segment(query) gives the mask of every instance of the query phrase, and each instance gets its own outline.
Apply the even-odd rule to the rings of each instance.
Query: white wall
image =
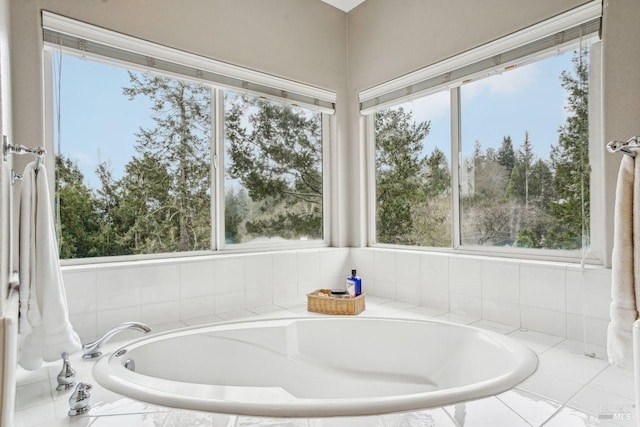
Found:
[[[0,317],[3,317],[8,287],[9,275],[11,271],[9,245],[9,237],[11,232],[10,223],[10,182],[12,162],[5,162],[0,158],[0,286]],[[9,13],[9,5],[8,0],[0,0],[0,145],[4,134],[12,141],[11,122],[10,60],[9,39],[10,32]]]

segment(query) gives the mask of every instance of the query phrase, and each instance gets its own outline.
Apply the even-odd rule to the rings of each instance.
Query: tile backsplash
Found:
[[[93,339],[117,323],[134,320],[151,323],[159,323],[196,318],[273,304],[289,304],[306,302],[306,293],[321,287],[328,288],[341,286],[353,267],[363,279],[363,292],[401,302],[449,312],[453,315],[487,320],[582,341],[584,334],[590,343],[605,345],[609,314],[611,271],[600,267],[586,267],[584,271],[576,264],[518,260],[375,248],[322,248],[324,249],[233,255],[218,255],[186,258],[63,267],[63,271],[71,321],[83,340]]]

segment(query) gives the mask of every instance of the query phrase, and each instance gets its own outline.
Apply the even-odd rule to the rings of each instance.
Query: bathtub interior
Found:
[[[495,381],[519,367],[518,349],[502,337],[483,331],[440,322],[426,322],[408,320],[327,318],[320,321],[312,319],[288,319],[189,329],[138,342],[128,347],[126,355],[120,357],[121,365],[131,358],[136,363],[136,375],[145,376],[183,383],[273,389],[297,399],[351,399],[411,395]]]

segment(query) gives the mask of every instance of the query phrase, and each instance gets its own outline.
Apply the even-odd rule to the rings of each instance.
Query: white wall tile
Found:
[[[307,302],[307,294],[308,294],[320,288],[320,283],[315,281],[309,282],[298,282],[297,296],[298,300],[302,302]]]
[[[352,269],[356,269],[356,267],[349,265],[349,252],[348,248],[332,248],[319,251],[320,263],[320,270],[321,280],[324,282],[326,278],[344,277],[345,278],[350,275]]]
[[[245,307],[250,308],[273,304],[272,287],[260,287],[260,288],[250,289],[245,290]]]
[[[519,304],[520,299],[519,284],[520,280],[519,275],[519,263],[514,261],[498,261],[486,259],[482,261],[482,297],[489,300],[505,302],[515,304]]]
[[[566,309],[566,287],[565,280],[566,266],[561,265],[557,266],[544,265],[539,263],[535,264],[527,264],[523,263],[520,267],[520,303],[524,306],[535,307],[564,312]]]
[[[309,282],[320,283],[320,256],[318,251],[305,251],[297,254],[298,258],[298,282]]]
[[[75,314],[95,312],[97,308],[97,274],[95,268],[75,271],[64,271],[63,276],[65,291],[69,310],[69,314]]]
[[[372,294],[382,298],[386,298],[392,300],[396,300],[396,287],[395,282],[379,280],[375,280],[374,289],[375,294]]]
[[[189,319],[208,316],[215,313],[215,302],[213,294],[208,296],[201,296],[192,298],[180,299],[180,319]]]
[[[235,291],[237,292],[232,292],[220,294],[217,294],[215,298],[215,313],[222,313],[230,311],[239,310],[245,309],[245,291]]]
[[[285,304],[294,302],[298,300],[298,291],[297,284],[296,283],[292,284],[274,284],[273,289],[273,304]]]
[[[517,303],[511,303],[500,301],[496,301],[483,299],[482,304],[482,319],[517,327],[520,327],[520,305]]]
[[[297,285],[298,273],[298,259],[296,253],[284,252],[286,253],[273,253],[273,283],[274,287],[289,285]]]
[[[141,269],[138,267],[129,267],[97,269],[97,310],[103,310],[137,306],[141,305]]]
[[[481,298],[482,270],[482,264],[481,259],[461,256],[452,256],[449,261],[449,289],[452,294],[464,295]]]
[[[395,281],[396,265],[396,250],[376,250],[374,253],[374,276],[376,281],[393,282]]]
[[[357,269],[357,273],[362,279],[364,288],[365,282],[373,284],[375,279],[374,262],[374,250],[369,248],[351,248],[349,252],[349,264],[350,268]]]
[[[482,300],[479,298],[466,295],[452,294],[450,296],[450,311],[452,314],[480,319],[482,318]]]
[[[396,276],[395,280],[396,286],[396,299],[399,301],[417,305],[420,305],[421,275],[421,255],[416,253],[398,252],[396,256]]]
[[[273,277],[273,258],[271,254],[259,254],[255,255],[250,255],[245,258],[245,289],[271,288]]]
[[[566,274],[567,312],[573,314],[608,320],[610,315],[609,311],[611,300],[611,270],[602,268],[597,269],[593,268],[589,268],[585,269],[584,274],[579,267],[569,267]]]
[[[566,316],[565,312],[557,311],[534,307],[521,306],[521,327],[524,328],[560,337],[566,337]]]
[[[245,278],[245,266],[244,257],[240,256],[229,256],[216,259],[215,261],[214,282],[214,292],[216,295],[226,293],[242,291],[244,290]]]
[[[323,276],[319,287],[326,289],[342,289],[346,287],[346,276],[339,276],[325,277]],[[367,292],[365,287],[363,280],[362,287],[362,292]]]
[[[214,264],[213,260],[205,260],[207,261],[189,262],[180,263],[180,284],[181,288],[180,293],[180,298],[189,298],[212,295],[214,294]]]
[[[97,314],[95,311],[90,313],[74,314],[69,314],[69,319],[75,331],[79,336],[81,341],[84,343],[94,339],[98,336],[97,331]]]
[[[421,258],[421,285],[422,289],[430,289],[449,293],[449,263],[451,256],[442,254],[423,254]]]
[[[438,310],[449,311],[450,307],[449,296],[449,292],[444,292],[433,290],[430,288],[421,288],[421,306],[438,309]]]
[[[134,307],[128,307],[106,310],[101,310],[97,312],[97,335],[101,337],[104,333],[120,323],[133,321],[140,322],[142,321],[141,314],[141,309],[139,305]]]
[[[180,320],[180,302],[176,299],[175,301],[143,304],[141,308],[141,314],[142,322],[150,325],[163,324],[161,323],[174,322]]]
[[[141,268],[142,304],[154,303],[172,301],[178,300],[180,295],[180,269],[178,264],[168,264],[166,265],[154,265]]]
[[[567,338],[582,342],[584,339],[583,318],[586,323],[586,339],[588,343],[607,347],[607,332],[609,320],[588,317],[578,316],[580,315],[567,314]]]

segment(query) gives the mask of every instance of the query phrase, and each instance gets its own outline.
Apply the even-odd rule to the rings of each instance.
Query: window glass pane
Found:
[[[192,82],[132,71],[116,66],[65,55],[54,54],[54,90],[59,91],[54,102],[54,122],[56,138],[56,188],[59,216],[61,258],[71,258],[202,250],[211,248],[210,189],[210,122],[211,92],[208,87]]]
[[[245,94],[225,92],[225,185],[225,240],[226,244],[275,242],[285,240],[318,240],[323,238],[322,114],[316,111]]]
[[[461,107],[462,143],[460,169],[461,239],[463,244],[559,249],[579,249],[588,238],[589,209],[588,130],[588,48],[570,51],[461,86]]]
[[[446,247],[451,247],[451,181],[449,156],[451,140],[450,135],[450,101],[449,92],[445,91],[377,112],[375,117],[376,217],[377,243]]]

